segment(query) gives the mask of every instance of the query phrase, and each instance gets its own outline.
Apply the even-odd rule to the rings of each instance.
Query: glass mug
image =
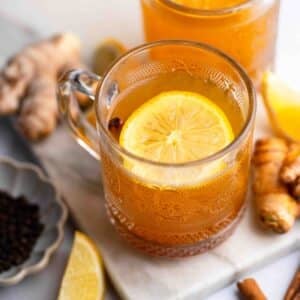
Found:
[[[112,223],[122,237],[135,247],[151,255],[171,257],[184,257],[204,252],[218,245],[231,235],[243,213],[247,191],[256,102],[255,92],[250,80],[243,69],[227,55],[207,45],[188,41],[162,41],[144,45],[132,50],[119,59],[106,73],[103,78],[85,71],[75,70],[66,73],[60,81],[58,91],[61,110],[67,120],[74,135],[79,143],[101,162],[107,211]],[[236,135],[234,141],[224,149],[206,158],[191,162],[177,164],[161,163],[136,156],[122,148],[109,129],[110,120],[117,114],[125,119],[140,103],[141,99],[145,101],[162,92],[169,90],[183,90],[201,93],[217,103],[228,116]],[[96,118],[96,128],[91,123],[85,114],[81,112],[76,97],[78,92],[87,94],[95,102],[94,111]],[[216,172],[210,172],[220,161],[223,167]],[[96,83],[98,87],[95,94],[92,88]]]
[[[210,1],[200,0],[196,1],[172,0],[141,0],[141,4],[143,15],[145,36],[147,42],[166,39],[181,39],[197,41],[207,43],[222,50],[234,58],[246,69],[253,80],[256,87],[260,86],[262,75],[264,71],[273,68],[274,63],[280,1],[276,0],[220,0]],[[189,8],[186,3],[195,4]]]

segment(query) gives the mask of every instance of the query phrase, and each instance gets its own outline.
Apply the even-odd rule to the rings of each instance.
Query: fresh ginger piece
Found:
[[[56,101],[56,83],[58,72],[66,66],[79,61],[80,49],[80,42],[78,38],[72,34],[66,33],[56,35],[48,39],[38,42],[23,49],[16,55],[11,58],[3,69],[0,75],[0,115],[18,113],[19,111],[19,123],[21,131],[29,138],[33,140],[37,140],[51,133],[56,126],[58,117],[58,107]]]
[[[299,175],[295,181],[294,181],[292,189],[293,196],[299,201],[300,197],[300,177]]]
[[[280,179],[280,171],[286,158],[288,151],[288,146],[285,140],[277,138],[268,138],[270,139],[259,140],[256,144],[253,160],[255,168],[253,190],[254,188],[256,209],[261,223],[266,227],[278,233],[285,233],[291,229],[299,213],[299,207],[295,200],[289,195],[288,190],[284,183]]]
[[[51,76],[45,76],[45,75],[37,78],[31,82],[28,88],[28,96],[23,100],[23,104],[21,110],[18,122],[19,126],[26,137],[27,137],[31,140],[37,140],[47,135],[52,132],[55,128],[58,117],[58,105],[57,101],[53,101],[56,97],[56,80]]]
[[[294,182],[300,175],[300,144],[298,144],[294,143],[290,145],[284,165],[281,171],[281,178],[285,183],[290,184]]]
[[[298,143],[293,143],[289,146],[289,150],[287,156],[285,160],[284,165],[281,171],[280,177],[281,179],[284,183],[289,185],[289,188],[293,196],[298,199],[300,198],[300,144]]]

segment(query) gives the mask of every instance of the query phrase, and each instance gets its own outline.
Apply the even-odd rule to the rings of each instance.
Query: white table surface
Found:
[[[42,35],[46,35],[58,31],[73,31],[81,37],[84,47],[84,57],[88,59],[94,46],[106,37],[114,37],[121,40],[129,47],[139,44],[143,41],[142,27],[140,21],[139,4],[138,0],[70,0],[0,0],[0,15],[4,16],[23,26],[33,29]],[[281,13],[277,68],[279,74],[300,90],[300,77],[297,73],[300,68],[300,0],[283,0]],[[280,300],[300,262],[300,252],[295,252],[260,270],[248,275],[257,279],[271,300]],[[236,299],[236,289],[233,285],[218,292],[206,300],[225,300]]]

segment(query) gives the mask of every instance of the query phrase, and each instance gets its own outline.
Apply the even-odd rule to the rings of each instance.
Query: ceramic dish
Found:
[[[26,163],[22,163],[9,159],[0,157],[0,190],[5,191],[14,196],[24,195],[30,202],[35,203],[39,206],[41,221],[44,225],[44,229],[35,246],[29,258],[24,263],[5,272],[0,274],[0,286],[6,286],[15,284],[19,282],[27,276],[35,273],[45,268],[49,261],[52,254],[56,251],[63,239],[64,231],[64,227],[67,217],[67,209],[54,185],[43,173],[39,168],[32,164]]]

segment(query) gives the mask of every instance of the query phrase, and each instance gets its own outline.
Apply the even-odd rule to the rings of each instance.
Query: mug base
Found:
[[[231,236],[234,232],[237,226],[241,220],[244,214],[245,210],[245,204],[239,212],[236,218],[224,229],[216,234],[212,236],[207,239],[197,242],[199,243],[180,246],[172,246],[159,244],[151,241],[145,240],[131,232],[115,218],[107,208],[110,219],[117,231],[121,238],[136,249],[142,252],[151,256],[159,257],[172,258],[181,258],[186,257],[193,256],[204,253],[215,248],[221,244]]]

